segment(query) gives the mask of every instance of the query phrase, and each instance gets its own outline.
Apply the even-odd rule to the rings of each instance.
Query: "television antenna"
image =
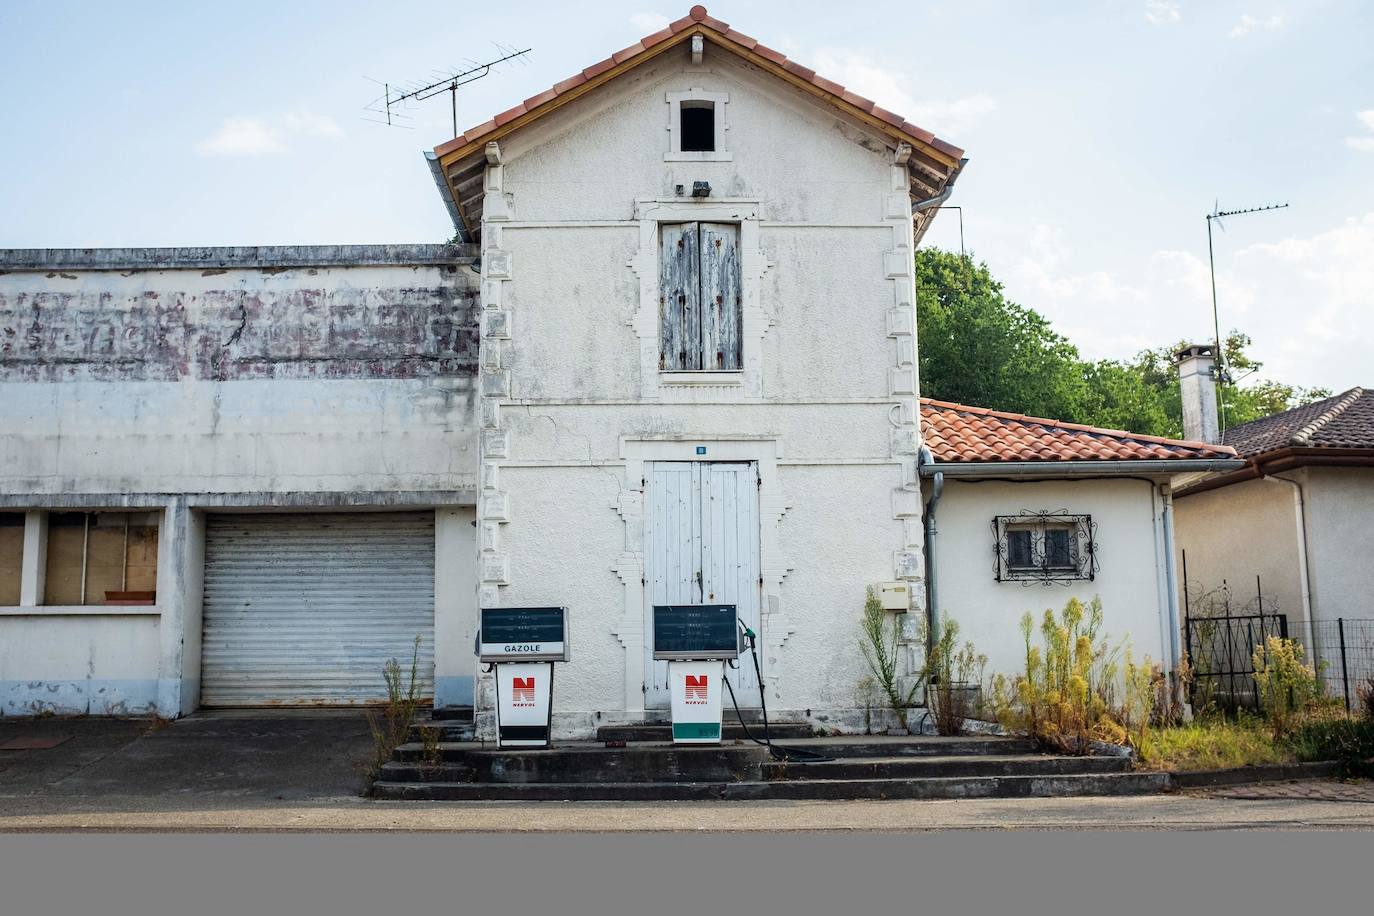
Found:
[[[1222,395],[1220,399],[1220,427],[1223,434],[1226,430],[1224,384],[1232,380],[1226,368],[1225,356],[1220,336],[1212,226],[1214,220],[1224,232],[1225,227],[1222,220],[1229,217],[1270,211],[1290,207],[1287,202],[1248,208],[1224,211],[1219,208],[1219,203],[1214,203],[1214,210],[1206,215],[1208,239],[1209,267],[1210,272],[1215,341],[1215,370]]]
[[[446,92],[450,93],[453,130],[454,136],[458,135],[456,96],[459,87],[485,77],[497,66],[514,61],[525,62],[524,58],[532,49],[519,50],[499,44],[495,46],[502,56],[483,62],[465,61],[461,67],[448,70],[433,70],[428,83],[423,80],[412,80],[406,83],[395,84],[370,80],[383,86],[385,92],[364,106],[364,110],[382,117],[364,119],[390,126],[410,127],[398,122],[411,118],[406,112],[412,102],[425,101]]]

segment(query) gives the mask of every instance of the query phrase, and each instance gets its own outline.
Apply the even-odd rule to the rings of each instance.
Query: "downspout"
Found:
[[[956,180],[969,160],[961,157],[958,168],[951,175],[942,191],[937,196],[914,202],[911,209],[913,215],[928,209],[937,208],[949,199],[952,194]]]
[[[1175,534],[1173,512],[1173,497],[1171,484],[1160,484],[1165,547],[1165,571],[1168,595],[1167,604],[1169,623],[1169,636],[1170,666],[1172,671],[1179,670],[1181,659],[1180,636],[1181,628],[1175,555]]]
[[[943,472],[936,470],[932,477],[932,493],[923,513],[927,610],[928,651],[932,649],[939,638],[940,624],[937,584],[935,543],[937,531],[936,524],[936,511],[943,492],[944,478]],[[929,447],[923,444],[920,449],[919,460],[922,465],[934,465],[934,459]]]
[[[1293,489],[1301,592],[1303,611],[1305,617],[1308,642],[1309,663],[1316,665],[1316,646],[1310,587],[1308,555],[1308,541],[1305,522],[1305,501],[1302,485],[1296,481],[1281,477],[1265,474],[1262,467],[1257,466],[1261,479],[1281,482],[1290,485]]]

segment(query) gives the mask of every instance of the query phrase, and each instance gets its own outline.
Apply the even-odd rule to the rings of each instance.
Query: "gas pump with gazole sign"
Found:
[[[479,660],[494,667],[497,694],[496,717],[498,747],[548,748],[549,744],[554,662],[568,661],[567,614],[564,607],[530,607],[526,608],[482,608],[478,645]]]
[[[737,659],[740,653],[740,638],[736,605],[655,605],[653,621],[653,659],[669,661],[669,684],[671,692],[672,733],[674,743],[689,744],[720,743],[722,735],[722,696],[725,662]]]

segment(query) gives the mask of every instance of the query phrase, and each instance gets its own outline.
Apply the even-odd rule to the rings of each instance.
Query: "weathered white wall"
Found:
[[[193,270],[80,270],[0,272],[0,330],[0,494],[449,490],[475,487],[474,381],[477,346],[475,274],[463,267],[383,266]]]
[[[476,548],[475,511],[472,507],[452,507],[435,510],[435,627],[434,638],[435,674],[435,707],[469,706],[473,704],[477,665],[473,649],[477,626],[475,576]]]
[[[139,715],[156,710],[158,698],[159,646],[159,608],[118,608],[139,613],[52,616],[31,608],[25,616],[16,616],[10,608],[0,613],[0,716],[21,716],[41,714]]]
[[[694,444],[707,446],[706,459],[759,460],[762,478],[763,655],[770,710],[856,724],[855,684],[864,674],[857,638],[865,586],[905,575],[920,593],[919,491],[915,484],[915,386],[911,220],[904,175],[883,140],[708,45],[704,66],[694,68],[684,47],[501,142],[502,165],[487,170],[483,233],[483,305],[487,320],[482,359],[482,489],[479,499],[479,601],[486,605],[567,604],[573,659],[556,674],[556,731],[583,735],[600,722],[639,718],[643,713],[645,464],[649,459],[695,460]],[[656,219],[686,220],[742,220],[746,364],[739,383],[673,386],[657,370]],[[669,93],[693,88],[726,93],[728,162],[668,162]],[[674,185],[710,181],[712,197],[697,204],[674,196]]]
[[[1128,638],[1137,661],[1147,654],[1157,662],[1166,656],[1163,641],[1168,612],[1162,601],[1162,550],[1157,552],[1155,517],[1159,507],[1150,483],[1143,480],[1090,480],[1015,483],[990,481],[976,483],[947,480],[936,518],[935,576],[941,612],[959,623],[961,635],[989,658],[987,674],[1024,672],[1024,644],[1018,623],[1027,610],[1035,617],[1035,644],[1039,644],[1038,627],[1046,609],[1060,610],[1072,596],[1086,602],[1099,595],[1104,607],[1104,632],[1115,641]],[[993,517],[1014,514],[1024,510],[1090,514],[1096,526],[1096,543],[1100,567],[1095,580],[1048,584],[995,581]]]
[[[1314,619],[1328,622],[1338,617],[1374,619],[1374,564],[1368,561],[1368,545],[1374,541],[1370,526],[1374,519],[1374,470],[1363,468],[1305,468],[1301,473],[1308,503],[1307,513],[1309,537],[1308,545]]]
[[[36,510],[141,507],[162,511],[155,607],[53,608],[33,589],[41,568],[32,563],[23,607],[0,608],[0,713],[184,714],[199,703],[204,522],[206,508],[437,507],[436,627],[446,651],[438,666],[455,703],[471,700],[472,509],[477,477],[476,367],[478,354],[477,276],[469,267],[474,252],[440,246],[373,246],[349,249],[148,249],[68,252],[0,251],[0,505]]]
[[[1286,613],[1291,625],[1304,620],[1299,557],[1297,513],[1293,487],[1278,480],[1262,478],[1178,498],[1174,502],[1176,541],[1179,553],[1179,594],[1182,601],[1183,563],[1186,556],[1189,595],[1191,599],[1227,584],[1231,590],[1233,603],[1239,608],[1256,599],[1256,576],[1260,577],[1266,610]]]

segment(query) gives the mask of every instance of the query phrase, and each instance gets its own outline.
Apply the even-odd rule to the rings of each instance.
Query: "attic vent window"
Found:
[[[680,106],[680,125],[681,151],[686,152],[715,151],[714,103],[709,101],[692,100],[683,102]]]
[[[688,90],[667,93],[666,98],[669,108],[669,149],[664,155],[664,161],[732,161],[732,154],[725,149],[726,143],[728,93],[708,91],[699,87]]]

